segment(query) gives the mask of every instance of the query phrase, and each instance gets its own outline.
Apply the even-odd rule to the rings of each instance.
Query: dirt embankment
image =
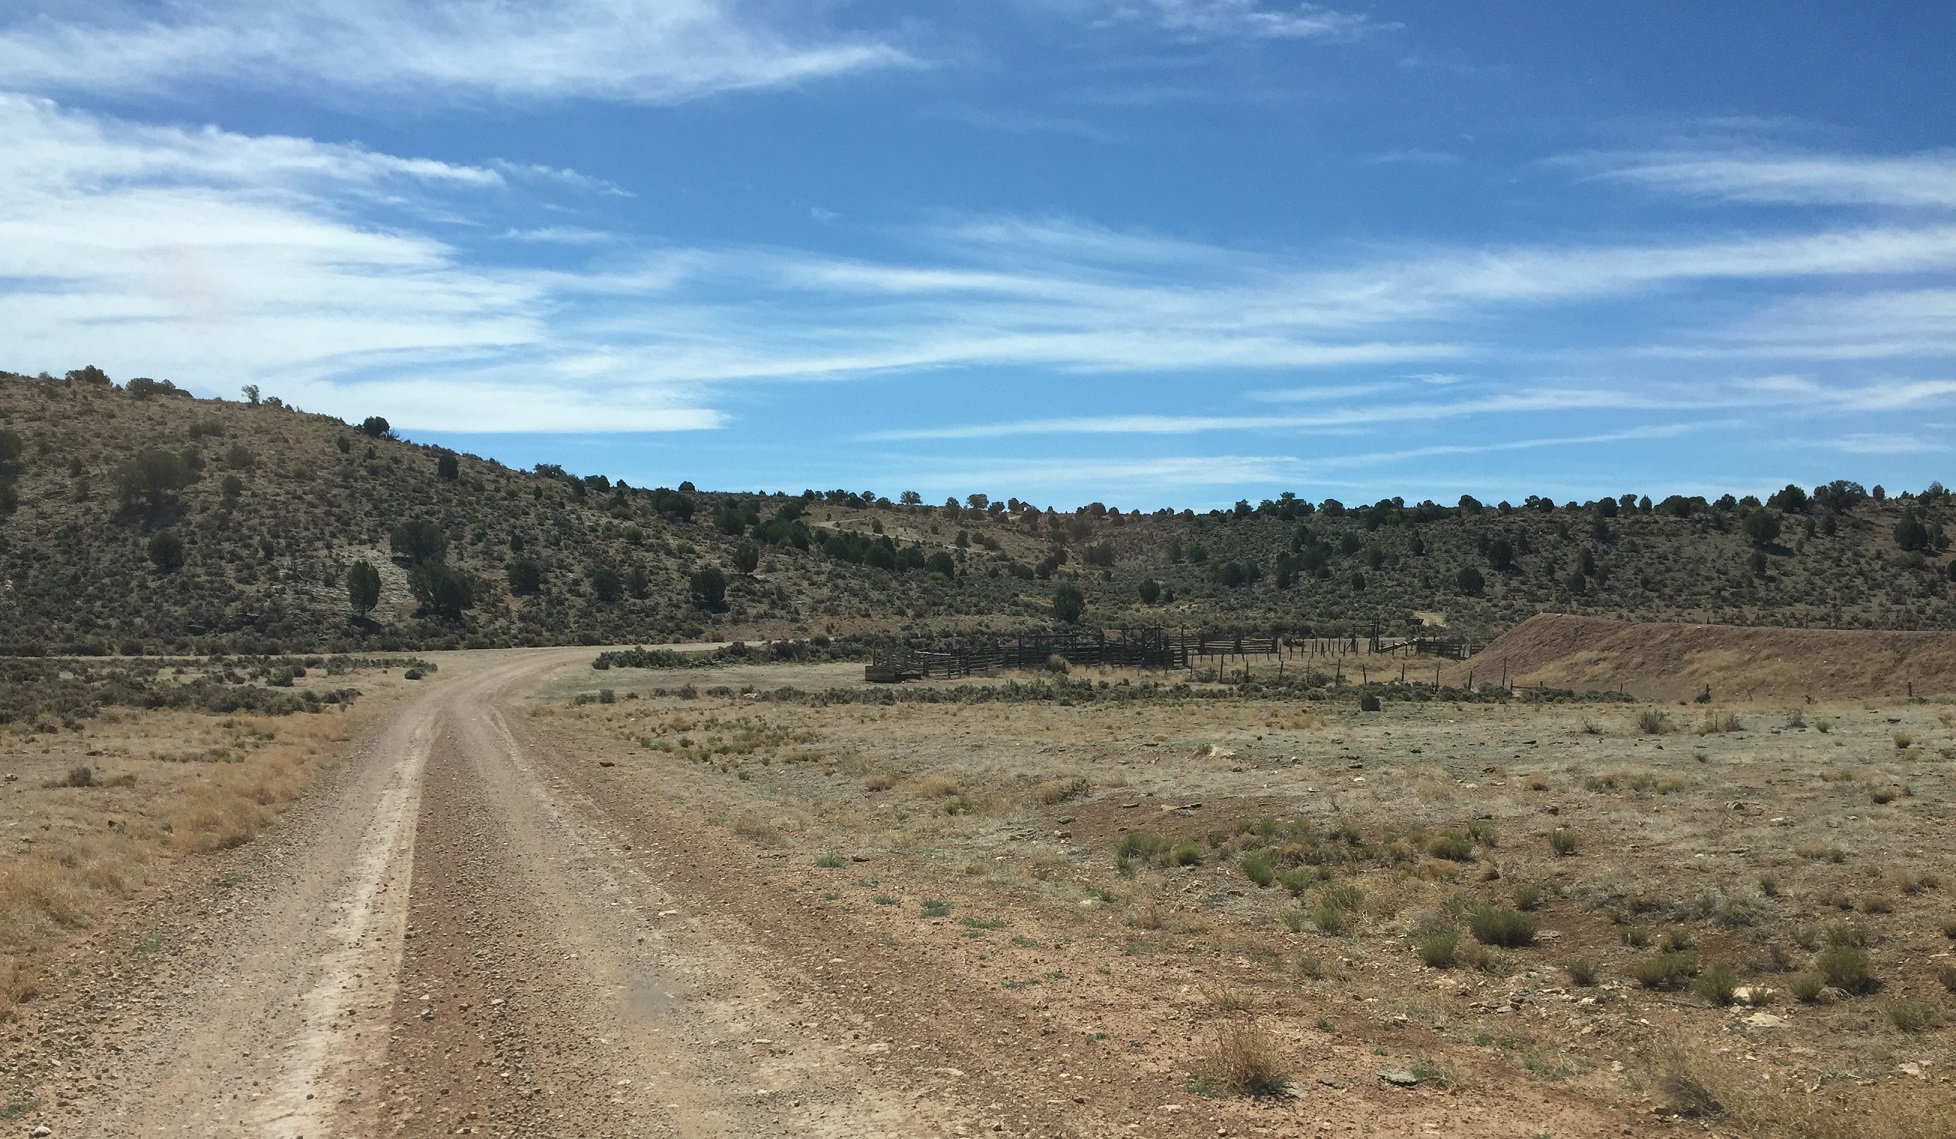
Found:
[[[1590,690],[1622,690],[1642,699],[1688,700],[1708,687],[1717,699],[1823,700],[1956,694],[1956,632],[1925,632],[1803,629],[1631,622],[1543,613],[1496,639],[1476,656],[1448,669],[1448,682],[1484,684],[1506,678],[1510,683]]]

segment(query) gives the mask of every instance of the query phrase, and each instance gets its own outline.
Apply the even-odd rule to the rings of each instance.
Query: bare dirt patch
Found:
[[[1446,667],[1446,683],[1464,684],[1471,669],[1476,685],[1497,682],[1504,674],[1513,684],[1605,691],[1625,690],[1638,698],[1675,701],[1693,698],[1708,688],[1717,698],[1747,700],[1832,700],[1956,694],[1956,633],[1775,628],[1622,621],[1544,613],[1527,620],[1487,646],[1470,661]]]

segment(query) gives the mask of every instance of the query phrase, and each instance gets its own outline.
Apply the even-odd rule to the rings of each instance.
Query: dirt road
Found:
[[[797,995],[764,980],[645,872],[581,799],[547,778],[510,729],[505,703],[555,668],[587,662],[591,650],[547,650],[458,662],[386,724],[256,855],[250,897],[188,916],[186,959],[134,991],[96,993],[113,1011],[68,1062],[91,1067],[74,1100],[33,1114],[56,1135],[245,1135],[312,1137],[394,1134],[853,1135],[936,1133],[956,1112],[882,1090],[854,1056],[793,1025]]]
[[[764,813],[774,790],[594,726],[597,707],[566,708],[564,693],[592,682],[589,648],[454,654],[273,830],[113,919],[67,957],[68,990],[0,1033],[0,1068],[40,1089],[26,1112],[0,1106],[0,1119],[57,1136],[451,1136],[1112,1136],[1513,1134],[1516,1119],[1552,1135],[1614,1133],[1625,1117],[1544,1085],[1496,1083],[1464,1104],[1443,1085],[1411,1091],[1379,1080],[1380,1057],[1425,1047],[1425,1030],[1355,992],[1333,996],[1288,979],[1264,1000],[1288,1022],[1318,1025],[1289,1098],[1211,1099],[1189,1084],[1188,1065],[1217,1037],[1216,980],[1252,971],[1245,942],[1138,956],[1128,931],[1099,928],[1103,892],[1060,906],[1011,907],[1022,888],[959,869],[970,889],[895,848],[812,857],[791,852]],[[695,715],[745,716],[726,691]],[[731,781],[747,804],[729,816],[718,788]],[[132,955],[130,943],[170,948]]]

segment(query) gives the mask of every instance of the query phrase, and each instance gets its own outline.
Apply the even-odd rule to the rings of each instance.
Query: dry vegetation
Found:
[[[550,691],[536,709],[615,764],[604,775],[621,794],[652,787],[806,869],[828,905],[974,984],[1010,994],[1161,1075],[1162,1093],[1261,1098],[1388,1075],[1494,1111],[1530,1086],[1601,1132],[1610,1119],[1708,1120],[1752,1135],[1913,1139],[1956,1133],[1956,997],[1953,823],[1955,718],[1946,704],[1895,701],[1789,707],[1715,705],[1655,727],[1656,708],[1623,704],[1393,703],[1370,715],[1343,703],[1160,695],[1119,704],[997,699],[970,690],[938,704],[818,689],[811,671],[785,666],[677,693],[678,675],[622,669],[605,675],[615,703],[570,703],[571,686]],[[1093,683],[1137,679],[1076,669]]]
[[[249,842],[342,753],[354,730],[372,711],[354,712],[345,684],[351,679],[380,692],[379,711],[392,682],[371,671],[348,671],[302,679],[289,688],[270,689],[289,708],[314,708],[281,715],[95,706],[105,691],[136,692],[122,675],[90,685],[64,669],[68,682],[0,685],[0,705],[46,707],[0,728],[0,922],[0,1013],[36,996],[46,983],[48,960],[67,937],[90,927],[110,904],[134,896],[153,880],[184,868],[184,858]],[[204,674],[230,666],[177,660],[161,663],[162,673],[194,675],[190,685],[202,692]],[[64,700],[87,695],[82,714]],[[318,700],[321,693],[340,694],[333,705]]]

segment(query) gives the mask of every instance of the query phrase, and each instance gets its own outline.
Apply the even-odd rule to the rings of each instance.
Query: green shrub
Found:
[[[1275,880],[1275,874],[1268,860],[1260,855],[1246,854],[1239,861],[1239,866],[1250,880],[1259,887],[1269,887]]]
[[[725,608],[726,577],[722,571],[715,567],[704,567],[694,572],[689,579],[689,588],[695,604],[705,609],[717,611]]]
[[[1298,868],[1285,871],[1277,877],[1279,884],[1294,896],[1302,895],[1312,885],[1317,881],[1317,875],[1310,870]]]
[[[1558,828],[1550,832],[1548,841],[1553,852],[1558,856],[1570,856],[1576,852],[1577,844],[1575,835],[1566,828]]]
[[[1539,883],[1524,883],[1516,886],[1513,891],[1513,899],[1517,910],[1528,912],[1537,909],[1546,898],[1547,890]]]
[[[1466,836],[1453,831],[1432,840],[1428,845],[1428,852],[1434,857],[1459,862],[1473,861],[1473,846],[1471,840]]]
[[[1355,911],[1362,905],[1363,893],[1358,886],[1350,884],[1326,886],[1321,895],[1321,901],[1347,911]]]
[[[1145,832],[1131,832],[1123,836],[1116,850],[1117,866],[1123,874],[1130,873],[1135,862],[1151,862],[1161,856],[1168,847],[1168,841],[1161,836]]]
[[[1940,1022],[1936,1007],[1926,1002],[1899,1001],[1890,1004],[1886,1010],[1893,1025],[1905,1033],[1918,1034],[1928,1031]]]
[[[506,575],[511,593],[518,596],[538,594],[541,589],[543,573],[541,565],[532,559],[519,558],[507,564]]]
[[[1836,945],[1821,952],[1815,959],[1815,969],[1827,985],[1852,994],[1866,994],[1879,986],[1873,975],[1867,953],[1858,947],[1846,945]]]
[[[1681,989],[1698,971],[1694,953],[1686,952],[1660,952],[1638,962],[1630,970],[1631,976],[1646,988],[1669,990]]]
[[[1334,935],[1344,932],[1349,926],[1349,917],[1346,911],[1339,907],[1326,902],[1321,902],[1312,913],[1312,922],[1322,932],[1329,935]]]
[[[444,559],[447,549],[447,538],[437,524],[423,520],[408,520],[397,525],[390,534],[390,551],[416,565]]]
[[[1452,967],[1455,963],[1459,948],[1459,938],[1456,933],[1449,931],[1429,935],[1421,939],[1418,944],[1418,953],[1423,963],[1430,967],[1443,969]]]
[[[1597,984],[1601,973],[1601,964],[1589,958],[1575,958],[1565,963],[1564,967],[1570,978],[1571,984],[1578,987],[1592,987]]]
[[[1486,945],[1511,948],[1529,945],[1534,941],[1537,929],[1534,919],[1516,910],[1482,905],[1470,911],[1469,927],[1476,940]]]
[[[170,530],[164,529],[156,532],[148,542],[147,551],[150,560],[160,572],[168,573],[181,568],[185,560],[185,551],[183,541]]]
[[[378,571],[365,559],[354,562],[349,568],[346,579],[349,601],[355,612],[364,616],[377,604],[380,592],[380,582]]]
[[[1718,1006],[1727,1006],[1732,1003],[1738,986],[1738,973],[1731,964],[1721,963],[1706,971],[1698,980],[1695,987],[1700,996]]]
[[[1819,999],[1827,983],[1816,973],[1802,973],[1793,977],[1788,986],[1796,998],[1803,1003],[1813,1003]]]
[[[1192,841],[1186,841],[1176,845],[1170,852],[1169,860],[1173,865],[1186,867],[1199,864],[1202,860],[1202,853],[1200,845]]]

